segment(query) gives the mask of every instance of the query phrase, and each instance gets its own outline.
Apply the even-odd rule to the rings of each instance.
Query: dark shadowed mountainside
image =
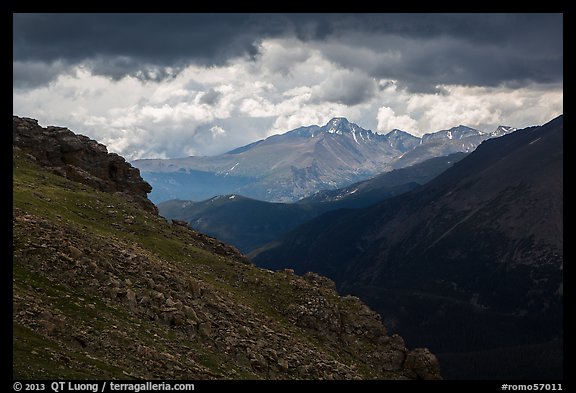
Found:
[[[366,207],[393,196],[389,191],[395,188],[405,188],[407,192],[408,185],[421,185],[426,183],[463,158],[468,154],[460,152],[432,158],[420,163],[383,173],[370,179],[364,181],[358,182],[346,187],[334,190],[322,190],[312,195],[297,202],[299,204],[304,204],[334,202],[340,202],[336,205],[339,208],[357,208]]]
[[[424,186],[366,209],[329,212],[301,226],[279,241],[269,244],[255,253],[253,260],[259,265],[274,269],[289,267],[300,273],[315,271],[333,278],[341,291],[359,296],[378,311],[390,328],[399,329],[415,345],[427,345],[438,353],[448,353],[449,364],[456,365],[461,361],[481,362],[473,367],[460,366],[455,372],[447,371],[454,378],[474,377],[475,370],[485,370],[484,378],[497,378],[502,375],[489,370],[506,369],[516,378],[561,378],[561,361],[563,282],[563,117],[561,116],[540,127],[527,128],[502,137],[485,141],[472,153]],[[534,347],[549,349],[546,364],[538,363],[538,356],[524,356]],[[525,361],[505,364],[498,348],[511,348],[509,357]],[[457,361],[454,353],[469,353]],[[534,359],[528,366],[527,358]]]
[[[199,202],[176,200],[171,200],[159,204],[160,214],[166,218],[186,221],[194,229],[208,234],[237,247],[243,252],[247,252],[271,241],[286,233],[321,213],[317,206],[265,202],[248,198],[238,195],[225,195],[215,197],[205,201]]]
[[[205,201],[198,202],[178,200],[172,200],[160,203],[158,207],[161,215],[167,218],[186,221],[193,228],[237,247],[244,252],[249,252],[267,243],[279,238],[303,223],[325,212],[342,208],[363,208],[410,190],[428,181],[464,157],[466,153],[457,153],[449,156],[435,158],[413,166],[392,171],[342,189],[319,192],[295,204],[264,202],[233,194],[215,197]]]

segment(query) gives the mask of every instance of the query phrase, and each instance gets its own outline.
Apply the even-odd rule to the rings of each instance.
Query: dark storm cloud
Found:
[[[16,64],[60,64],[63,71],[68,66],[81,63],[86,64],[95,72],[118,79],[125,75],[133,75],[143,79],[155,79],[169,77],[187,64],[218,65],[241,55],[257,60],[260,40],[270,37],[296,36],[301,41],[319,45],[332,42],[340,44],[324,54],[332,60],[351,69],[357,68],[377,78],[398,78],[412,90],[426,91],[438,84],[449,83],[491,86],[504,83],[557,82],[562,80],[562,43],[563,18],[561,14],[14,14],[13,58]],[[43,79],[15,65],[14,80],[22,86],[38,84],[55,76],[46,71]],[[358,48],[366,48],[376,55],[396,50],[397,57],[368,59],[351,55]]]
[[[99,56],[112,57],[127,57],[158,64],[170,65],[180,60],[191,59],[208,64],[222,61],[229,56],[240,55],[248,50],[257,32],[256,26],[247,23],[249,17],[240,15],[226,15],[212,16],[200,14],[14,14],[14,57],[19,60],[40,60],[53,61],[59,59],[66,59],[72,62]]]
[[[451,84],[486,86],[495,86],[500,85],[515,86],[524,85],[531,82],[548,83],[561,82],[563,78],[563,62],[562,47],[555,53],[547,53],[549,49],[530,48],[526,50],[516,45],[502,46],[478,43],[474,45],[449,37],[423,42],[419,41],[410,41],[399,43],[401,58],[388,61],[374,62],[366,71],[378,78],[395,79],[412,91],[429,92],[436,89],[436,85]],[[346,60],[342,60],[340,64],[351,64]],[[337,56],[334,51],[327,56]],[[358,64],[359,69],[367,65]]]
[[[355,73],[348,73],[338,75],[327,80],[319,86],[315,95],[313,95],[313,102],[319,103],[325,101],[339,103],[349,106],[357,105],[367,101],[375,95],[376,91],[376,86],[375,81],[365,76]]]
[[[13,72],[14,88],[21,89],[34,88],[48,83],[55,79],[59,75],[68,72],[70,67],[60,61],[50,63],[38,62],[21,62],[17,61],[13,63]]]
[[[411,91],[426,92],[436,91],[436,84],[454,84],[488,86],[504,85],[513,86],[533,82],[548,83],[561,82],[563,78],[563,19],[561,14],[480,14],[418,15],[403,15],[397,20],[386,20],[390,24],[377,25],[375,16],[360,30],[348,29],[346,34],[341,34],[337,45],[332,45],[322,52],[329,60],[351,69],[360,69],[377,78],[396,79]],[[369,49],[370,53],[364,53],[361,49]]]
[[[58,62],[70,65],[83,63],[95,73],[118,79],[126,75],[131,75],[143,79],[156,79],[170,76],[189,63],[208,65],[221,64],[231,57],[246,55],[253,56],[257,51],[255,39],[260,36],[259,25],[250,22],[250,15],[220,15],[214,16],[198,14],[14,14],[13,41],[13,59],[18,62],[49,63]],[[19,82],[17,77],[25,76],[15,70],[15,82]]]
[[[84,65],[91,69],[92,73],[109,76],[114,80],[118,80],[127,75],[135,77],[142,80],[146,80],[161,81],[176,76],[181,69],[180,65],[174,65],[170,67],[163,66],[159,66],[153,63],[141,63],[138,59],[124,56],[120,57],[107,57],[99,56],[95,58],[86,60]]]

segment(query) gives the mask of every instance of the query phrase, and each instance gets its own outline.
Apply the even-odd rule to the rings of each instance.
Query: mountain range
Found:
[[[412,149],[396,158],[386,165],[386,170],[397,169],[418,163],[430,158],[444,156],[456,152],[463,152],[467,153],[471,152],[486,139],[502,136],[515,131],[516,128],[505,126],[500,126],[493,132],[488,134],[466,126],[461,125],[447,130],[443,130],[423,135],[419,144]]]
[[[464,157],[466,153],[455,153],[448,156],[434,158],[412,166],[387,172],[370,179],[336,190],[320,191],[295,203],[277,203],[261,201],[234,194],[218,196],[199,202],[180,200],[171,200],[158,204],[160,214],[166,218],[186,221],[192,228],[215,237],[236,247],[243,252],[248,253],[265,244],[279,238],[298,226],[325,212],[345,208],[354,209],[366,207],[389,198],[411,190],[433,178]]]
[[[455,378],[562,378],[563,262],[563,117],[561,116],[540,127],[532,127],[483,142],[476,150],[421,187],[361,210],[337,210],[322,215],[302,225],[284,237],[252,253],[253,261],[260,266],[276,269],[290,267],[300,274],[313,270],[334,279],[341,291],[359,296],[378,312],[391,329],[400,329],[412,343],[426,343],[439,354],[447,377]]]
[[[299,277],[290,270],[274,272],[256,267],[234,248],[178,222],[168,223],[145,197],[150,187],[133,167],[121,157],[108,153],[105,146],[62,127],[40,127],[34,119],[13,117],[13,141],[12,332],[12,373],[15,380],[173,379],[192,380],[221,379],[440,379],[437,358],[425,348],[407,349],[401,336],[388,334],[378,315],[354,296],[339,297],[332,281],[313,272]]]
[[[486,133],[463,126],[424,135],[421,139],[403,131],[395,130],[383,135],[365,129],[343,118],[334,118],[323,126],[314,125],[298,128],[280,135],[275,135],[217,156],[205,157],[196,156],[173,159],[148,159],[136,160],[131,164],[140,169],[143,177],[154,187],[149,197],[156,203],[172,199],[195,200],[205,200],[218,195],[237,194],[256,199],[274,202],[293,202],[323,190],[340,188],[390,170],[412,165],[431,158],[458,152],[471,152],[481,141],[515,130],[509,127],[501,127],[493,133]]]
[[[518,130],[502,126],[490,135],[462,126],[417,138],[397,130],[382,136],[338,118],[323,127],[305,127],[228,152],[220,159],[241,155],[256,168],[258,159],[269,159],[274,151],[282,159],[305,152],[324,152],[323,169],[336,154],[328,154],[322,147],[349,149],[364,140],[379,142],[361,149],[367,163],[370,150],[384,149],[383,136],[391,151],[405,151],[378,163],[386,168],[377,177],[316,192],[292,204],[261,202],[233,192],[199,202],[175,200],[160,204],[160,213],[174,219],[166,221],[146,196],[152,188],[134,167],[99,143],[60,127],[41,128],[33,119],[13,117],[13,378],[40,378],[329,379],[440,379],[438,359],[427,349],[408,350],[399,332],[410,346],[429,347],[439,357],[443,376],[452,379],[562,379],[563,343],[563,116],[544,125]],[[239,165],[225,173],[186,169],[169,160],[149,163],[167,170],[160,175],[222,180],[207,186],[227,188],[231,178],[239,187],[247,178],[257,188],[263,178],[230,175]],[[220,237],[228,236],[249,253],[253,263],[235,248],[197,230],[211,230]],[[207,166],[217,158],[190,158]]]

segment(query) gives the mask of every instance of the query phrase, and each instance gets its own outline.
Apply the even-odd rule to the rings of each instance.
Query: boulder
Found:
[[[442,379],[440,375],[440,368],[438,360],[427,348],[417,348],[407,354],[406,359],[404,364],[404,368],[413,371],[419,379],[428,380],[435,380]]]

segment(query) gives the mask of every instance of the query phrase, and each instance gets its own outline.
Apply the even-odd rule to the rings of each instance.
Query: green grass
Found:
[[[292,336],[300,338],[311,349],[328,354],[341,361],[359,364],[359,368],[366,377],[372,376],[374,372],[336,346],[304,332],[286,317],[289,307],[302,301],[302,291],[290,282],[295,278],[285,274],[273,274],[212,253],[199,245],[197,236],[187,229],[167,223],[120,196],[99,191],[48,172],[27,159],[21,152],[15,152],[13,164],[13,205],[24,212],[44,218],[57,228],[65,228],[67,234],[77,232],[93,239],[95,245],[110,243],[122,248],[134,248],[145,253],[150,261],[162,261],[210,286],[211,290],[254,312]],[[81,285],[72,287],[52,279],[50,275],[38,274],[38,266],[59,257],[56,250],[41,247],[41,241],[15,225],[13,241],[14,251],[26,250],[26,257],[13,263],[14,294],[37,296],[43,305],[64,315],[78,328],[92,328],[102,332],[112,324],[138,338],[139,342],[150,346],[159,352],[171,353],[170,342],[182,341],[181,333],[157,322],[139,318],[119,304],[107,301],[83,289]],[[126,371],[119,364],[111,365],[102,357],[91,357],[68,347],[63,343],[14,322],[14,378],[47,378],[54,377],[74,379],[111,378],[127,378]],[[206,368],[216,375],[232,375],[236,378],[250,379],[259,378],[257,374],[236,365],[233,360],[198,341],[189,340],[185,345],[194,353],[194,362]],[[346,307],[345,303],[336,295],[322,291],[331,303]],[[70,359],[63,369],[61,362],[54,361],[59,355]],[[119,271],[118,278],[130,278],[130,273]],[[185,364],[188,360],[183,355],[179,360]],[[239,277],[244,277],[244,282],[239,282]],[[76,301],[80,296],[84,301]],[[366,350],[374,349],[367,345]]]
[[[44,171],[18,153],[14,153],[13,201],[16,208],[103,239],[116,238],[129,244],[137,244],[158,258],[178,265],[208,283],[227,292],[236,290],[225,282],[229,278],[230,262],[203,249],[193,246],[188,231],[168,224],[115,195],[101,192]],[[15,229],[13,246],[15,250],[27,249],[27,265],[18,260],[13,266],[13,277],[15,285],[15,293],[39,295],[50,304],[50,308],[74,319],[79,326],[91,326],[97,329],[103,329],[113,321],[120,328],[132,329],[136,322],[143,326],[138,332],[139,338],[161,350],[162,345],[152,339],[145,331],[151,331],[167,340],[175,340],[174,333],[167,329],[157,329],[155,325],[147,321],[136,320],[120,307],[112,307],[96,297],[54,281],[32,270],[34,261],[55,257],[52,250],[32,246],[39,242],[27,234]],[[126,377],[120,369],[105,367],[105,363],[91,360],[85,356],[82,360],[72,351],[59,347],[57,342],[16,323],[14,333],[14,378],[39,378],[45,376],[58,376],[70,378]],[[197,363],[217,373],[223,372],[227,360],[195,343],[191,343]],[[69,368],[62,369],[52,361],[44,346],[70,357],[92,365],[90,372]],[[256,376],[250,372],[242,369],[239,375],[251,378]],[[259,310],[267,307],[263,302],[255,305]],[[127,217],[133,217],[131,225],[124,222]],[[82,304],[70,300],[83,297]],[[246,300],[238,289],[238,299]],[[35,364],[34,370],[25,366]],[[85,307],[89,302],[94,308]],[[110,226],[110,220],[117,225]],[[210,269],[201,269],[205,265]]]
[[[88,357],[84,354],[69,350],[57,342],[34,332],[28,328],[17,323],[13,323],[13,379],[53,379],[57,378],[74,379],[123,379],[127,378],[121,369],[97,359]]]

